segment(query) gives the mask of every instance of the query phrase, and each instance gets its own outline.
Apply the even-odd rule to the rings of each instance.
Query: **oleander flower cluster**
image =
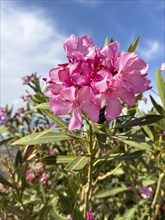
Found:
[[[64,49],[69,62],[61,64],[50,70],[49,77],[45,79],[48,84],[48,90],[47,94],[50,98],[50,106],[55,115],[61,115],[72,114],[68,129],[72,130],[81,128],[83,119],[83,115],[93,122],[98,122],[100,110],[104,108],[104,115],[107,120],[112,120],[119,116],[122,109],[121,104],[124,103],[130,106],[134,105],[136,100],[136,95],[150,89],[150,82],[146,77],[148,69],[148,64],[143,60],[134,52],[119,52],[119,42],[115,41],[102,47],[95,46],[92,39],[89,35],[85,35],[77,39],[72,34],[64,43]]]

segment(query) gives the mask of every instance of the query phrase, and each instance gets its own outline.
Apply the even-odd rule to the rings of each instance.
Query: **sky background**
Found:
[[[66,60],[63,48],[63,43],[69,35],[73,34],[77,37],[86,34],[92,35],[95,44],[99,46],[103,45],[106,37],[112,38],[120,42],[120,50],[127,50],[128,46],[140,35],[140,40],[137,51],[140,57],[150,64],[148,78],[152,81],[152,85],[155,90],[155,70],[160,67],[161,63],[165,61],[165,4],[163,0],[130,0],[126,1],[122,0],[102,0],[98,1],[86,0],[56,0],[52,1],[28,0],[0,0],[1,16],[1,59],[1,75],[0,106],[10,105],[14,104],[16,108],[23,105],[21,98],[27,88],[22,85],[21,77],[36,72],[42,77],[47,77],[50,69],[54,67],[59,63],[64,63]],[[42,82],[43,87],[46,85]]]

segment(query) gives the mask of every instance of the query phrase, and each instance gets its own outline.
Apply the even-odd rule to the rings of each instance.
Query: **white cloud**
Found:
[[[23,94],[25,89],[22,85],[21,78],[25,75],[33,73],[31,72],[36,72],[43,77],[44,76],[48,76],[49,69],[57,65],[58,63],[65,62],[65,54],[63,48],[63,43],[65,38],[60,32],[55,24],[51,22],[50,18],[46,17],[45,13],[40,9],[27,10],[26,8],[20,7],[14,3],[3,2],[1,9],[1,92],[0,105],[11,104],[17,103],[19,97]]]
[[[138,46],[137,51],[143,58],[144,59],[148,60],[146,61],[151,61],[161,57],[162,55],[163,57],[163,47],[162,47],[160,42],[156,40],[148,40],[145,45],[146,46],[142,47]]]

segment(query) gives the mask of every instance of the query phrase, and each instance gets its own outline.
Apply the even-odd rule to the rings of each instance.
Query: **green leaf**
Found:
[[[79,171],[84,168],[87,163],[88,163],[89,159],[89,157],[83,156],[79,156],[77,157],[66,166],[65,169],[71,171]]]
[[[140,36],[138,36],[134,43],[129,46],[128,51],[129,52],[135,52],[140,38]]]
[[[137,158],[141,156],[144,152],[144,150],[140,150],[133,152],[130,153],[126,153],[119,155],[116,156],[113,158],[119,161],[128,160],[132,160]]]
[[[160,70],[158,68],[156,71],[156,82],[158,91],[163,105],[164,111],[165,109],[165,82],[164,82],[162,74]]]
[[[135,126],[139,126],[151,124],[156,122],[164,118],[164,116],[158,115],[147,115],[142,117],[134,119],[133,120],[119,125],[115,127],[117,128],[126,128]]]
[[[108,37],[106,37],[104,44],[104,46],[107,46],[109,44],[108,39]]]
[[[0,176],[0,183],[1,183],[6,186],[12,187],[12,184],[5,179],[1,174]]]
[[[134,218],[135,213],[137,210],[137,205],[135,205],[135,206],[125,211],[127,212],[123,213],[125,214],[121,216],[119,215],[117,215],[114,220],[133,220]]]
[[[62,118],[53,114],[53,113],[48,110],[44,109],[41,109],[41,111],[43,114],[51,119],[61,127],[65,128],[66,130],[68,128],[68,124],[62,120]]]
[[[46,219],[47,215],[50,211],[51,210],[51,206],[46,204],[46,205],[43,206],[39,213],[39,219],[41,220]]]
[[[86,220],[84,219],[82,214],[77,206],[75,206],[73,210],[72,217],[73,220]]]
[[[150,95],[150,98],[152,103],[154,107],[157,111],[159,113],[162,115],[165,115],[165,112],[161,105],[157,104],[153,97]]]
[[[72,138],[64,134],[60,133],[50,132],[45,134],[38,138],[36,137],[38,136],[40,132],[36,132],[38,133],[31,134],[22,138],[18,140],[11,144],[14,145],[31,145],[42,144],[49,143],[66,140],[69,139],[70,139]]]
[[[142,143],[140,143],[133,141],[122,138],[124,137],[121,137],[117,136],[119,137],[116,136],[115,138],[121,141],[126,144],[134,147],[141,150],[145,150],[150,152],[154,152],[153,151],[151,147],[152,147],[152,145],[150,146],[149,144],[141,142]]]
[[[114,188],[110,188],[96,194],[95,197],[97,198],[101,198],[99,199],[109,197],[111,196],[114,196],[119,193],[123,192],[128,191],[128,188],[126,187],[116,187]]]
[[[50,212],[50,213],[52,216],[53,218],[54,216],[54,220],[66,220],[69,218],[65,217],[62,217],[64,216],[60,215],[56,209],[57,208],[53,206],[53,207]]]
[[[16,155],[15,164],[15,168],[17,168],[21,163],[22,165],[22,155],[20,150],[19,149]]]
[[[156,183],[156,180],[152,179],[144,179],[146,180],[142,180],[142,185],[144,186],[148,186]]]
[[[50,104],[46,102],[44,103],[42,103],[35,106],[32,108],[37,109],[50,110]]]

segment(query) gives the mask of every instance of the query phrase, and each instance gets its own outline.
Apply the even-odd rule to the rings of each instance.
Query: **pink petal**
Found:
[[[87,102],[82,103],[81,107],[82,109],[87,115],[92,122],[97,122],[99,120],[99,116],[100,108],[95,104],[90,101],[85,101]]]
[[[76,90],[74,86],[72,86],[61,90],[60,92],[60,96],[62,100],[64,100],[72,102],[75,100],[75,92]]]
[[[111,98],[108,100],[108,104],[105,111],[105,118],[108,120],[113,120],[118,116],[120,115],[121,111],[121,105],[118,99]]]
[[[59,82],[58,71],[59,73],[60,68],[58,67],[56,68],[54,68],[49,71],[49,76],[51,81],[55,82]]]
[[[82,125],[82,113],[80,108],[78,108],[74,110],[72,114],[71,121],[70,119],[69,128],[68,126],[69,130],[71,130],[80,129]]]
[[[59,115],[65,115],[69,113],[70,109],[70,104],[72,103],[65,101],[61,100],[59,96],[55,98],[53,98],[50,102],[50,106],[52,110],[54,113],[54,114]]]
[[[80,102],[87,101],[88,100],[89,101],[93,101],[94,99],[94,95],[90,87],[86,86],[82,87],[78,92],[77,97]]]
[[[75,51],[77,47],[76,40],[74,35],[71,35],[64,43],[64,50],[66,51],[67,55],[67,57],[71,58],[72,56],[72,52],[74,52]]]
[[[68,69],[67,68],[63,70],[61,70],[58,72],[59,80],[64,84],[66,84],[66,86],[71,86],[72,84],[70,78],[70,74]]]
[[[119,47],[119,43],[116,41],[115,41],[111,43],[110,44],[103,47],[100,52],[102,54],[107,58],[110,59],[115,58],[117,56],[117,52]]]
[[[142,75],[141,74],[138,70],[133,70],[135,71],[131,71],[133,72],[127,76],[126,79],[128,84],[126,85],[131,85],[135,92],[136,93],[141,93],[149,89],[150,80],[147,79]]]
[[[93,42],[92,37],[88,35],[85,35],[79,38],[78,39],[77,50],[83,53],[87,51],[90,46],[93,46]]]
[[[122,101],[130,106],[134,105],[136,100],[134,93],[131,91],[126,90],[128,89],[122,88],[117,88],[116,92],[115,90],[115,95],[121,99]]]

